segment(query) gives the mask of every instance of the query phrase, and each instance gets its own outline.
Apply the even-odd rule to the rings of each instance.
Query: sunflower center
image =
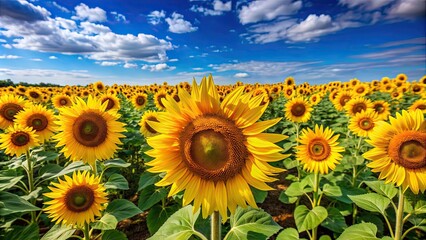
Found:
[[[17,133],[13,133],[11,137],[11,142],[16,146],[23,146],[29,143],[30,139],[30,137],[28,133],[24,132],[15,132]]]
[[[59,100],[60,105],[64,106],[67,105],[68,101],[65,99],[60,99],[60,102]]]
[[[42,114],[32,114],[27,120],[27,125],[32,127],[33,129],[37,131],[41,131],[45,129],[47,127],[48,123],[48,119]]]
[[[86,186],[79,186],[71,188],[66,194],[65,197],[65,204],[68,210],[79,213],[87,210],[91,207],[94,202],[94,191],[90,188]]]
[[[340,101],[340,104],[342,107],[346,105],[345,104],[352,98],[349,96],[345,95],[341,97],[339,103]]]
[[[1,116],[9,121],[13,121],[15,119],[15,115],[21,110],[23,109],[20,105],[13,103],[5,103],[0,109],[0,114]]]
[[[359,127],[362,129],[367,131],[372,129],[374,126],[374,122],[369,118],[364,118],[359,121]]]
[[[363,93],[365,89],[363,87],[359,87],[357,90],[357,93]]]
[[[234,122],[217,115],[204,115],[195,119],[184,128],[180,135],[180,142],[181,156],[188,167],[190,171],[198,175],[203,179],[215,181],[224,181],[233,177],[240,172],[248,156],[248,151],[245,145],[245,138],[240,129],[236,126]]]
[[[139,105],[144,105],[145,101],[145,98],[141,96],[138,96],[136,99],[136,103]]]
[[[37,92],[31,91],[29,94],[31,97],[36,99],[37,98],[40,96]]]
[[[420,104],[422,105],[418,105],[417,108],[418,109],[422,110],[426,110],[426,104]]]
[[[297,117],[303,116],[305,114],[306,110],[306,108],[304,104],[302,103],[298,103],[294,104],[291,108],[291,111],[292,115],[296,116]]]
[[[354,105],[352,109],[354,114],[357,113],[359,113],[366,110],[367,108],[367,106],[363,103],[358,103],[354,104]]]
[[[108,130],[106,120],[100,115],[92,112],[88,112],[83,114],[76,119],[73,128],[73,134],[77,142],[85,146],[91,147],[95,147],[103,143],[107,137]]]
[[[417,131],[408,131],[395,135],[390,141],[388,150],[390,158],[398,164],[406,168],[411,169],[417,169],[421,168],[426,167],[426,133]]]
[[[113,108],[115,104],[113,100],[109,98],[107,98],[103,100],[102,103],[102,104],[106,101],[107,101],[107,105],[106,110],[109,110]]]
[[[331,149],[329,145],[326,140],[322,139],[313,139],[308,145],[308,146],[310,157],[311,158],[316,161],[322,161],[326,159],[330,154]]]
[[[149,125],[147,121],[145,121],[145,128],[150,132],[154,134],[159,133]],[[150,116],[146,119],[149,121],[152,121],[159,122],[155,116]]]
[[[379,105],[375,105],[374,108],[377,113],[383,113],[385,109],[381,104],[377,104]]]

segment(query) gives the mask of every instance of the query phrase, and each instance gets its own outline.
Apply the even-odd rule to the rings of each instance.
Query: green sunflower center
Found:
[[[48,125],[48,120],[46,116],[42,114],[36,113],[37,114],[32,114],[27,120],[27,125],[32,127],[33,129],[37,131],[41,131],[45,129]]]
[[[306,108],[304,104],[302,103],[298,103],[294,104],[291,108],[291,112],[293,116],[300,117],[304,115],[306,111]]]
[[[79,116],[75,121],[73,128],[73,135],[76,141],[85,146],[90,147],[95,147],[100,145],[106,140],[108,131],[107,123],[105,119],[100,115],[96,113],[92,112],[86,112]]]
[[[15,115],[20,111],[23,109],[20,105],[13,103],[5,103],[0,109],[0,116],[1,116],[7,120],[9,121],[13,121],[15,119]]]
[[[13,133],[11,137],[11,142],[16,146],[23,146],[29,143],[30,141],[30,137],[28,133],[24,132],[15,132],[17,133]]]
[[[85,211],[89,209],[90,209],[94,202],[95,196],[94,197],[94,192],[90,187],[86,186],[75,186],[77,187],[72,187],[65,195],[65,204],[68,210],[77,213]]]
[[[227,143],[222,134],[211,130],[206,130],[197,133],[193,137],[193,144],[191,150],[191,154],[194,159],[196,159],[199,164],[203,166],[207,169],[212,170],[218,169],[224,166],[228,160],[227,151],[228,153]]]
[[[405,168],[412,169],[417,169],[426,167],[426,133],[418,131],[407,131],[396,135],[392,138],[389,144],[388,153],[392,160]]]

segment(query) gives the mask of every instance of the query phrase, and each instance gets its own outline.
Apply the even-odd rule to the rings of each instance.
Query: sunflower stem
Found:
[[[28,166],[27,176],[28,174],[28,190],[29,194],[34,191],[34,187],[33,170],[33,163],[32,163],[29,151],[27,149],[26,153],[26,157]],[[36,220],[36,215],[35,211],[31,211],[31,223],[35,222]],[[35,200],[30,200],[31,204],[35,205]]]
[[[399,193],[398,206],[396,215],[396,219],[395,232],[394,230],[395,236],[394,240],[400,240],[402,236],[403,224],[403,219],[404,201],[404,191],[400,185],[398,195]]]
[[[83,228],[84,234],[84,239],[86,240],[90,240],[89,225],[86,221],[84,224],[84,230]]]
[[[312,208],[314,208],[319,205],[319,195],[318,193],[320,180],[320,176],[318,172],[315,172],[314,175],[314,182],[313,197],[313,201]],[[316,228],[312,229],[312,233],[311,240],[316,240],[317,238],[317,233],[318,227],[314,227]]]
[[[299,141],[298,143],[299,137],[299,131],[300,127],[299,123],[294,123],[294,124],[296,131],[296,148],[299,144]],[[297,178],[300,182],[301,173],[300,172],[300,164],[298,159],[297,161],[297,167],[296,165],[297,171]]]
[[[220,240],[221,231],[220,226],[220,216],[218,211],[214,211],[211,216],[211,240]]]

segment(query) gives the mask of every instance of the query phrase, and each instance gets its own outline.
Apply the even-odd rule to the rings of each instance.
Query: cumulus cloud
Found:
[[[77,16],[72,16],[72,19],[79,20],[86,20],[90,22],[102,22],[107,21],[106,11],[98,7],[92,8],[88,7],[85,3],[80,3],[79,5],[75,7],[76,15]]]
[[[114,11],[113,11],[111,12],[110,12],[114,17],[117,22],[121,22],[128,23],[127,19],[126,18],[123,14],[118,13]]]
[[[289,40],[296,41],[311,41],[323,35],[338,31],[342,27],[332,22],[331,16],[322,14],[320,15],[311,14],[303,21],[296,25],[295,25],[288,29],[287,34]]]
[[[189,21],[184,20],[184,16],[178,13],[174,12],[171,16],[171,18],[169,17],[165,19],[169,26],[169,31],[175,33],[179,34],[191,32],[195,31],[199,28],[198,27],[194,27]]]
[[[95,62],[101,66],[115,66],[119,64],[120,64],[120,62],[104,61],[100,62]]]
[[[142,65],[141,69],[144,70],[148,70],[152,72],[166,71],[170,71],[175,69],[177,67],[173,66],[169,66],[165,63],[161,63],[153,65],[148,65],[146,64]]]
[[[244,73],[240,72],[242,73],[237,73],[233,76],[236,78],[245,78],[249,77],[249,74],[248,73]]]
[[[80,25],[81,30],[80,33],[89,35],[91,34],[95,34],[106,33],[111,32],[110,28],[106,26],[89,22],[81,22]]]
[[[192,6],[190,10],[194,12],[198,12],[202,13],[207,16],[216,16],[221,15],[225,12],[231,11],[232,7],[232,1],[224,2],[223,2],[220,0],[214,0],[213,3],[211,3],[213,9],[207,7],[195,5]]]
[[[122,66],[125,68],[135,68],[139,65],[132,63],[127,63],[127,62]]]
[[[282,16],[288,16],[293,14],[297,12],[302,6],[302,1],[298,0],[299,1],[287,0],[264,0],[262,1],[254,1],[245,6],[243,6],[239,12],[239,17],[240,23],[244,25],[246,24],[260,22],[258,21],[272,20]]]
[[[71,11],[66,8],[60,5],[54,1],[52,3],[53,7],[54,6],[60,10],[64,12],[68,13]]]
[[[0,59],[17,59],[22,57],[15,55],[0,55]]]
[[[49,59],[54,60],[59,59],[55,56],[49,56]]]
[[[426,12],[426,1],[422,0],[399,0],[397,3],[392,6],[388,13],[388,17],[392,18],[393,17],[406,17],[410,18],[417,17],[425,16]]]
[[[149,14],[147,15],[148,23],[152,24],[153,25],[159,25],[157,24],[161,23],[162,19],[164,19],[166,15],[166,12],[162,10],[160,11],[154,10],[156,11],[153,11]]]
[[[0,0],[1,11],[0,12],[0,17],[7,17],[15,19],[22,21],[30,22],[41,21],[46,20],[51,13],[42,7],[33,5],[33,4],[28,2],[24,0],[20,1]]]

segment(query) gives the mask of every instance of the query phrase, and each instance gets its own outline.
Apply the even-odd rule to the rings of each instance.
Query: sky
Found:
[[[410,81],[418,80],[426,74],[426,0],[261,0],[257,1],[237,0],[6,0],[0,0],[0,79],[10,79],[15,82],[50,83],[65,85],[83,85],[102,80],[106,85],[119,84],[144,85],[167,82],[172,85],[184,81],[191,82],[194,77],[198,82],[204,76],[212,74],[216,84],[232,84],[239,80],[245,83],[278,83],[290,76],[294,77],[297,83],[323,84],[332,81],[348,81],[353,78],[368,81],[388,76],[392,78],[401,73],[405,73]]]

